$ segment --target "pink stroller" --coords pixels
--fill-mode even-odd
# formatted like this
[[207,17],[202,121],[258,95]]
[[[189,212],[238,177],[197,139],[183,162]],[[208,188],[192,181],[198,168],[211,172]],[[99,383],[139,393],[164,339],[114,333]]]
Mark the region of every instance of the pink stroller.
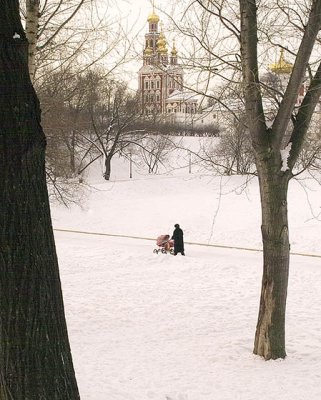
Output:
[[170,235],[166,234],[168,235],[161,235],[157,238],[156,243],[157,246],[159,246],[152,251],[157,254],[160,252],[166,254],[168,253],[173,254],[174,252],[174,248],[173,250],[174,245],[174,241],[170,239]]

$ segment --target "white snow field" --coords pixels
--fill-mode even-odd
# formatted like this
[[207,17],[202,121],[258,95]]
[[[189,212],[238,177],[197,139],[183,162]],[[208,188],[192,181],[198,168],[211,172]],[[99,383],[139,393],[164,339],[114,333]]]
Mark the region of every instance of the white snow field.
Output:
[[[267,362],[252,354],[259,302],[262,270],[262,252],[185,244],[186,257],[152,253],[156,242],[152,240],[55,231],[67,320],[75,367],[82,400],[319,400],[321,396],[321,253],[320,245],[321,221],[321,188],[311,180],[290,183],[289,203],[291,252],[311,255],[291,255],[286,327],[287,359]],[[105,183],[99,171],[92,171],[89,177],[92,187],[81,206],[72,205],[69,209],[52,204],[53,228],[149,238],[172,232],[174,223],[179,223],[183,229],[186,242],[261,249],[258,182],[253,178],[245,189],[242,177],[217,177],[196,170],[189,174],[187,167],[160,175],[148,175],[134,171],[133,179],[128,179],[128,164],[115,159],[112,180]]]

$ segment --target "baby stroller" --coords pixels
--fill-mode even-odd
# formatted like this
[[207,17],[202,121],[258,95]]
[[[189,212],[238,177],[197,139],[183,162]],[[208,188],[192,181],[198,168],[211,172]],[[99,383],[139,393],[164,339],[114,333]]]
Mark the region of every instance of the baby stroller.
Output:
[[170,239],[170,235],[166,234],[168,235],[161,235],[157,238],[156,243],[157,246],[159,246],[152,251],[157,254],[160,252],[164,254],[171,253],[169,254],[174,254],[174,248],[173,250],[174,245],[174,241]]

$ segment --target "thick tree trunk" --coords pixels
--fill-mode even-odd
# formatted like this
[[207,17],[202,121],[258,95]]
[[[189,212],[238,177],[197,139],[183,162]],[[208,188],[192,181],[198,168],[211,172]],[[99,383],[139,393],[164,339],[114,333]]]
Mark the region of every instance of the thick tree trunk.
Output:
[[[253,149],[255,154],[260,186],[262,216],[263,266],[263,274],[260,305],[253,352],[267,359],[285,358],[286,354],[285,347],[285,317],[289,264],[289,243],[287,205],[287,192],[290,170],[281,171],[281,144],[291,115],[281,114],[282,125],[274,125],[275,129],[267,129],[264,111],[259,76],[258,55],[257,42],[258,44],[257,12],[258,6],[256,0],[239,0],[241,15],[241,46],[242,64],[247,121],[251,137]],[[287,100],[286,109],[293,109],[298,86],[294,83],[294,91]],[[279,118],[280,109],[277,117]]]
[[79,396],[72,361],[67,332],[58,266],[52,228],[45,176],[45,139],[40,124],[40,111],[39,104],[31,83],[28,71],[27,54],[28,44],[19,19],[19,0],[0,0],[0,193],[0,396],[1,400],[77,400]]
[[36,66],[36,62],[35,58],[36,54],[36,49],[38,36],[38,32],[39,10],[40,0],[26,0],[26,35],[29,44],[28,49],[28,65],[30,77],[33,82],[35,74]]
[[260,306],[255,338],[254,349],[254,353],[268,359],[284,358],[286,356],[285,343],[285,318],[289,265],[289,246],[288,223],[287,200],[288,177],[286,173],[282,172],[277,172],[271,168],[265,166],[259,169],[259,175],[261,199],[262,215],[263,264],[263,273]]

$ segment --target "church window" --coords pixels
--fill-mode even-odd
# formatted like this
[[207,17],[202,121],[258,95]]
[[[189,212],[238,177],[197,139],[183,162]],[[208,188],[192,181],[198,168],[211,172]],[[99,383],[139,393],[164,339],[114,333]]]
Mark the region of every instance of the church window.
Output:
[[151,89],[154,89],[154,81],[151,81]]
[[145,89],[148,89],[149,87],[149,82],[147,81],[145,81]]

